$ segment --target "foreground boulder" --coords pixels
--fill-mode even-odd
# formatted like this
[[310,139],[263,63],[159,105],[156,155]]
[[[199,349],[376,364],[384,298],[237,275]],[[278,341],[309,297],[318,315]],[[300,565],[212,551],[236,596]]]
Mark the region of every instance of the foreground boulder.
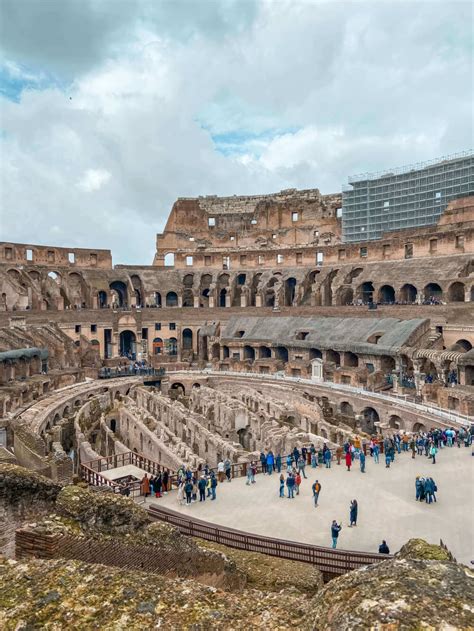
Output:
[[437,546],[432,546],[421,540],[410,540],[395,558],[356,570],[331,581],[315,598],[312,612],[314,629],[318,631],[336,630],[341,631],[353,631],[357,629],[385,629],[391,631],[397,629],[474,629],[474,573],[468,568],[449,559],[449,553]]

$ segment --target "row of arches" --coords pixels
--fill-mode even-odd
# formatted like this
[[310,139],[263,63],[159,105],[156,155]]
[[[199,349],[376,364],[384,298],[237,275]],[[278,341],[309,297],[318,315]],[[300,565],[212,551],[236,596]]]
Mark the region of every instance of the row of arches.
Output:
[[[432,282],[425,285],[422,289],[420,296],[417,287],[412,284],[406,283],[397,292],[393,286],[386,284],[382,285],[376,292],[372,281],[366,281],[357,287],[355,290],[351,287],[343,287],[338,291],[336,303],[340,305],[350,305],[357,302],[361,302],[365,304],[376,302],[380,304],[413,304],[419,302],[423,303],[441,301],[446,299],[447,302],[464,302],[466,298],[466,288],[464,283],[457,281],[451,284],[445,292],[438,283]],[[474,285],[470,291],[469,299],[474,302]]]

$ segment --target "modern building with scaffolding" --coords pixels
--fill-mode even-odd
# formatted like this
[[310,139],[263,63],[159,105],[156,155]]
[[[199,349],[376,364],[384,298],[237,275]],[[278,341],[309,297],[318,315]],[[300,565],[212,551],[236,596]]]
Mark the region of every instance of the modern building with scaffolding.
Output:
[[349,187],[342,193],[342,232],[344,242],[354,242],[380,239],[385,232],[435,224],[450,202],[456,198],[474,195],[474,153],[469,151],[427,162],[411,165],[388,171],[354,176],[349,178]]

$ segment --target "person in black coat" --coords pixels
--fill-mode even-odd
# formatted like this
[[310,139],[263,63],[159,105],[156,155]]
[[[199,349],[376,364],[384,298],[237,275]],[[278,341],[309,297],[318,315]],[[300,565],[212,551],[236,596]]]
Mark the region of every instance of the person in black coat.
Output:
[[383,540],[381,545],[379,547],[379,553],[382,554],[390,554],[390,551],[387,544],[385,540]]

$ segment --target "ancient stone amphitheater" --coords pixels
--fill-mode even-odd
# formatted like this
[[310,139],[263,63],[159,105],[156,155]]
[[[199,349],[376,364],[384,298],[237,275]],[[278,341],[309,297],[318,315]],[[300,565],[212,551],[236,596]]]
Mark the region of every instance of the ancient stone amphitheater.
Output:
[[[363,580],[386,590],[390,573],[423,572],[414,559],[420,551],[380,563],[377,555],[330,558],[330,551],[320,551],[321,559],[308,567],[294,550],[282,559],[261,556],[250,546],[238,559],[230,548],[205,548],[160,521],[149,524],[152,512],[119,495],[120,484],[113,472],[167,472],[172,490],[177,469],[183,465],[197,471],[229,458],[235,477],[245,475],[249,463],[270,449],[283,456],[305,445],[338,447],[358,436],[389,436],[396,432],[467,427],[474,419],[474,198],[471,190],[448,203],[435,222],[415,228],[394,229],[375,240],[345,241],[342,195],[323,195],[316,189],[250,197],[177,199],[157,244],[153,265],[115,266],[108,250],[72,249],[5,242],[0,244],[0,490],[4,501],[2,546],[7,556],[14,556],[15,538],[18,564],[3,562],[4,580],[17,588],[6,592],[4,628],[40,628],[49,619],[59,625],[82,624],[79,614],[63,619],[55,604],[65,597],[62,585],[75,592],[87,570],[83,563],[101,563],[162,574],[181,582],[173,587],[150,579],[163,593],[162,606],[140,587],[134,574],[120,578],[107,569],[111,600],[127,593],[113,615],[98,602],[91,606],[103,628],[140,628],[168,623],[169,628],[243,628],[249,619],[253,589],[260,589],[253,626],[284,628],[393,628],[415,620],[405,607],[357,608],[369,592],[350,610],[341,604],[352,588],[352,572],[329,583],[323,606],[319,582],[369,563],[372,575]],[[468,589],[466,571],[441,550],[439,560],[423,560],[426,583],[452,573],[453,607],[441,616],[434,604],[439,592],[427,593],[423,616],[442,626],[447,620],[461,628],[472,623],[472,583]],[[38,579],[38,615],[28,616],[15,599],[25,573]],[[279,565],[306,578],[278,601]],[[276,577],[272,583],[251,578],[255,564]],[[401,578],[400,599],[415,597]],[[238,591],[225,612],[226,597],[220,590]],[[28,558],[57,559],[45,566]],[[138,532],[134,551],[126,538]],[[96,581],[107,581],[96,567]],[[188,521],[180,530],[192,535]]]

